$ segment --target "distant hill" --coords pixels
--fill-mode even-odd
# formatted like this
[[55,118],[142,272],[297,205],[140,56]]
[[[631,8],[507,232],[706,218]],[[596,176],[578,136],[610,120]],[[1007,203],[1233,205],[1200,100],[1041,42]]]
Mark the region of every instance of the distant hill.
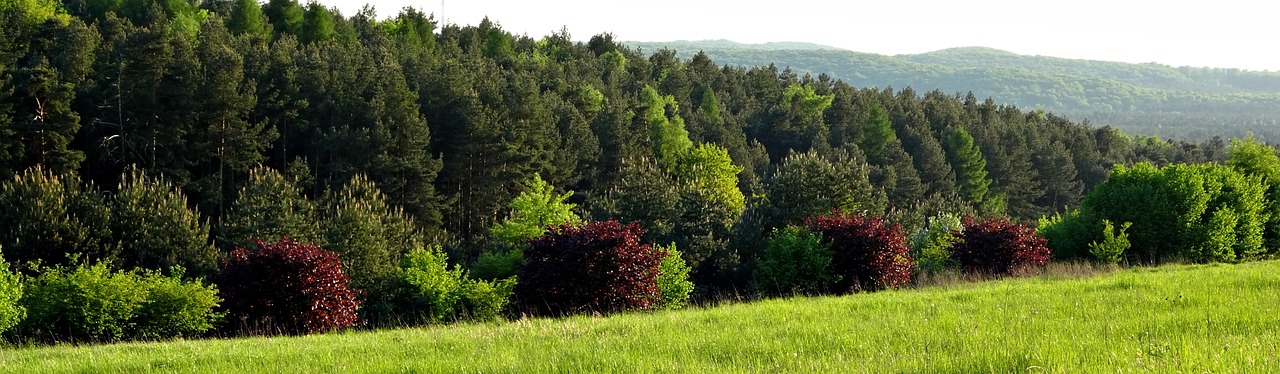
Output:
[[790,68],[797,74],[825,74],[857,86],[893,87],[900,88],[909,86],[921,92],[937,89],[949,93],[967,93],[1024,108],[1041,108],[1075,119],[1086,119],[1097,125],[1114,125],[1132,133],[1197,140],[1219,135],[1238,136],[1251,132],[1271,141],[1280,141],[1280,72],[1251,71],[1235,69],[1176,67],[1152,63],[1139,64],[1021,55],[991,48],[975,47],[952,48],[927,53],[891,56],[851,51],[805,43],[742,44],[724,40],[711,41],[633,42],[627,44],[648,53],[665,48],[677,51],[682,58],[690,58],[701,50],[717,63],[746,66],[776,65],[779,69]]

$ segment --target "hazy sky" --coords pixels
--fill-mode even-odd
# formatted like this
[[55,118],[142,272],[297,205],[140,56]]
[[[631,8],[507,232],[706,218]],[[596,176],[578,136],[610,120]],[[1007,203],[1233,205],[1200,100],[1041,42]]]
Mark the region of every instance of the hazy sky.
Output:
[[810,42],[858,51],[886,54],[918,53],[951,47],[986,46],[1023,54],[1142,63],[1155,62],[1176,66],[1188,65],[1280,71],[1280,3],[1264,0],[1230,0],[1202,1],[1190,6],[1182,2],[1110,0],[1038,1],[1034,0],[870,1],[822,1],[800,0],[764,2],[715,0],[648,0],[615,2],[578,0],[319,0],[324,4],[337,7],[346,15],[352,15],[366,3],[373,5],[382,19],[392,16],[405,6],[413,6],[449,23],[475,25],[486,15],[510,32],[540,37],[565,27],[577,41],[604,32],[612,32],[617,40],[655,41],[725,39],[748,43],[779,41]]

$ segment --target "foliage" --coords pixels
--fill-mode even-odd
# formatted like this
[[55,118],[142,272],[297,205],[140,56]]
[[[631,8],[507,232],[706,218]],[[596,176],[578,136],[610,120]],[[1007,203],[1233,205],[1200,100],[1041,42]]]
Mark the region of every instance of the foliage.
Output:
[[158,339],[198,335],[213,328],[222,315],[214,310],[220,302],[213,287],[204,285],[199,281],[183,281],[181,269],[175,270],[171,276],[164,276],[155,271],[135,272],[113,272],[104,264],[78,266],[74,268],[48,268],[28,283],[21,302],[28,312],[27,319],[20,324],[18,334],[24,337],[46,341],[94,342],[127,339]]
[[514,249],[503,252],[488,252],[483,254],[468,268],[469,274],[472,278],[491,281],[515,277],[518,273],[524,261],[523,249]]
[[475,279],[469,278],[463,270],[457,267],[449,268],[445,253],[436,245],[425,249],[415,249],[405,256],[403,264],[405,282],[410,286],[411,308],[428,321],[443,321],[459,319],[492,320],[500,318],[509,304],[515,281],[514,277],[492,280]]
[[635,309],[647,309],[657,306],[661,299],[657,285],[662,252],[640,242],[643,233],[639,225],[632,223],[625,226],[613,220],[578,227],[567,225],[555,227],[543,236],[534,240],[525,252],[525,263],[518,276],[519,282],[515,288],[515,296],[524,312],[536,315],[563,315],[587,312],[609,313]]
[[694,285],[689,279],[690,268],[686,264],[674,244],[663,247],[654,244],[653,249],[663,252],[656,279],[660,299],[657,303],[657,309],[679,309],[684,307],[688,298],[694,289]]
[[413,248],[421,248],[425,241],[414,220],[399,208],[392,206],[376,184],[363,175],[356,175],[339,192],[326,195],[321,224],[326,248],[336,253],[342,261],[343,271],[350,279],[350,286],[366,292],[365,304],[368,310],[381,307],[372,304],[391,303],[390,286],[399,275],[401,256]]
[[693,146],[683,120],[679,115],[674,114],[678,109],[675,99],[670,96],[663,96],[654,88],[646,86],[641,93],[641,101],[646,108],[643,113],[643,117],[648,123],[654,158],[669,169],[678,162],[678,157]]
[[256,240],[254,249],[238,248],[230,253],[222,268],[213,279],[218,288],[231,328],[242,333],[275,333],[298,334],[322,332],[361,324],[356,313],[360,303],[358,296],[359,292],[348,287],[349,278],[343,271],[338,255],[312,244],[306,244],[286,237],[275,243]]
[[952,257],[965,272],[996,276],[1010,275],[1020,270],[1029,268],[1042,267],[1048,263],[1051,257],[1051,252],[1045,239],[1036,235],[1034,230],[1004,219],[990,218],[979,221],[970,216],[963,219],[964,228],[958,240],[952,247]]
[[958,191],[963,198],[976,206],[980,206],[988,197],[989,192],[988,188],[992,181],[987,177],[988,173],[985,169],[987,162],[980,150],[974,143],[973,137],[961,127],[952,127],[947,133],[944,144],[947,154],[948,161],[956,173]]
[[5,258],[14,263],[23,266],[33,262],[48,266],[68,263],[68,255],[78,255],[81,260],[92,262],[113,261],[117,259],[119,247],[110,242],[110,209],[104,197],[90,183],[83,183],[74,175],[60,176],[52,174],[37,166],[11,178],[0,184],[0,244]]
[[195,276],[207,276],[215,270],[220,253],[210,241],[208,223],[203,221],[199,212],[188,208],[186,196],[166,179],[149,175],[144,171],[135,167],[130,169],[124,177],[114,195],[110,225],[116,241],[122,248],[122,265],[127,268],[135,267],[156,270],[167,270],[175,266],[182,267]]
[[1104,228],[1102,233],[1103,237],[1102,242],[1091,242],[1089,245],[1090,254],[1098,261],[1102,263],[1113,264],[1117,263],[1123,259],[1123,255],[1130,245],[1126,231],[1132,223],[1126,222],[1117,230],[1109,220],[1103,220]]
[[754,286],[757,291],[773,295],[818,295],[831,292],[832,288],[842,277],[832,273],[833,254],[828,245],[823,243],[821,235],[814,233],[803,227],[789,225],[781,229],[774,229],[758,265]]
[[910,281],[914,265],[899,224],[886,225],[882,217],[866,218],[860,215],[834,211],[830,213],[806,219],[805,225],[808,230],[821,236],[823,244],[828,245],[832,253],[831,272],[836,277],[835,292],[873,291],[905,285]]
[[1096,229],[1080,211],[1077,209],[1039,218],[1037,228],[1037,234],[1045,238],[1052,251],[1054,259],[1084,259],[1091,255],[1088,250],[1088,246],[1099,239],[1098,234],[1100,228]]
[[1275,148],[1257,141],[1251,135],[1244,139],[1232,139],[1228,150],[1229,156],[1225,163],[1245,174],[1261,177],[1266,189],[1266,212],[1268,216],[1264,229],[1264,246],[1267,251],[1273,253],[1280,249],[1280,159]]
[[908,243],[911,249],[911,255],[916,260],[917,268],[931,274],[938,273],[951,264],[951,248],[958,240],[957,235],[963,234],[964,226],[960,216],[948,213],[943,213],[929,218],[926,224],[910,236]]
[[1184,258],[1201,262],[1232,262],[1259,258],[1264,252],[1263,244],[1264,226],[1269,217],[1266,211],[1265,189],[1260,176],[1244,174],[1230,167],[1215,164],[1173,165],[1159,168],[1143,162],[1128,168],[1118,165],[1112,172],[1112,176],[1089,193],[1082,204],[1081,212],[1089,222],[1099,222],[1104,219],[1114,222],[1133,222],[1128,233],[1131,247],[1127,257],[1144,263],[1176,258]]
[[490,234],[495,240],[509,248],[520,248],[528,241],[544,234],[549,226],[569,224],[580,225],[585,222],[573,211],[576,205],[565,201],[574,195],[572,191],[561,194],[554,193],[554,188],[535,173],[532,177],[524,182],[523,191],[508,204],[510,214],[508,218],[490,228]]
[[260,166],[250,171],[248,179],[221,222],[220,245],[226,248],[246,248],[257,245],[257,238],[269,242],[279,241],[286,236],[304,242],[316,242],[321,239],[315,205],[304,196],[295,185],[276,170],[265,166]]
[[20,302],[23,292],[23,285],[21,275],[17,272],[11,269],[9,264],[4,262],[2,257],[0,257],[0,333],[3,333],[16,325],[26,317],[26,309]]

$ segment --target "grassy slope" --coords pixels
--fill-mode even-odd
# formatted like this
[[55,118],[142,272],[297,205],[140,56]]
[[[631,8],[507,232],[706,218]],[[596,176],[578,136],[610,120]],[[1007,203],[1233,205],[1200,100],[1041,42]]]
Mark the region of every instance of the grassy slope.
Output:
[[1186,266],[1129,270],[1089,279],[1019,279],[924,290],[909,290],[842,297],[773,300],[711,308],[599,318],[536,319],[489,325],[467,325],[316,336],[112,345],[89,347],[50,347],[0,351],[0,372],[78,371],[82,372],[187,371],[385,372],[392,371],[456,372],[624,372],[647,371],[717,372],[794,371],[849,372],[1068,372],[1095,371],[1275,372],[1280,366],[1280,261],[1236,265]]

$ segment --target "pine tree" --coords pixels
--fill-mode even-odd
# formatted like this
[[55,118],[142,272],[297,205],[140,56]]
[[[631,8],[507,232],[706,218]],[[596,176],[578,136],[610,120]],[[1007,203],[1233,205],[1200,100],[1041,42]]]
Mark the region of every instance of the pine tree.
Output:
[[321,238],[316,209],[313,203],[302,195],[298,188],[277,171],[271,168],[260,166],[250,170],[247,179],[221,221],[218,244],[225,249],[244,248],[252,248],[255,238],[268,242],[274,242],[286,237],[302,242],[317,243]]
[[183,193],[164,178],[151,176],[134,166],[123,177],[114,195],[110,224],[115,240],[122,248],[122,265],[126,268],[140,268],[167,271],[174,266],[182,267],[187,275],[198,277],[210,275],[216,270],[219,253],[210,240],[210,226],[201,216],[199,212],[189,208],[187,200]]
[[986,160],[980,150],[974,143],[974,139],[961,127],[954,127],[948,130],[945,146],[948,161],[955,173],[960,196],[976,206],[980,206],[988,197],[989,193],[988,188],[992,181],[987,178]]

